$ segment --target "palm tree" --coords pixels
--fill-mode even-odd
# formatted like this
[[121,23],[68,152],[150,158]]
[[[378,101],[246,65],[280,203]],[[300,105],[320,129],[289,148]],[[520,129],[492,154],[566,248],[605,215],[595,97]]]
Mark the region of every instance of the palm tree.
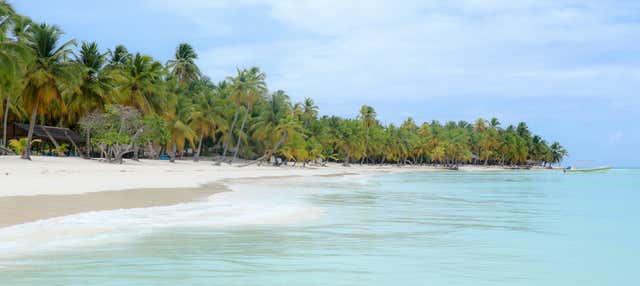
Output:
[[106,53],[109,55],[108,68],[113,69],[124,69],[125,65],[132,59],[132,55],[128,51],[123,45],[117,45],[114,50],[110,50]]
[[363,105],[360,110],[360,114],[359,116],[363,127],[365,131],[364,146],[365,153],[360,163],[362,165],[369,154],[368,146],[369,144],[369,130],[377,123],[376,116],[376,110],[372,107],[367,105]]
[[137,53],[131,59],[126,61],[122,70],[115,75],[119,85],[119,100],[123,105],[135,107],[146,115],[151,113],[160,111],[165,102],[165,98],[163,98],[164,86],[162,79],[164,73],[164,69],[161,63],[154,61],[152,57]]
[[84,70],[84,74],[82,83],[77,92],[70,97],[68,103],[70,120],[74,121],[92,111],[102,111],[107,103],[111,102],[112,93],[115,88],[114,84],[114,80],[109,71],[104,69],[106,61],[106,54],[100,52],[95,42],[88,43],[84,42],[81,47],[80,54],[74,59],[77,63],[83,66]]
[[318,113],[318,106],[314,103],[313,99],[306,97],[308,98],[305,98],[302,104],[302,114],[301,116],[304,123],[304,127],[308,127],[308,124],[312,121],[316,119],[317,119]]
[[9,112],[12,111],[17,114],[20,110],[20,105],[15,103],[18,99],[17,95],[22,87],[25,69],[31,59],[30,54],[25,44],[26,33],[32,23],[29,18],[16,14],[11,6],[5,2],[0,2],[0,68],[0,99],[0,112],[2,112],[3,124],[3,133],[0,145],[6,147],[7,143],[7,128]]
[[220,91],[231,93],[228,99],[233,105],[234,113],[233,118],[225,136],[222,155],[218,163],[219,165],[226,156],[233,134],[238,118],[242,101],[242,93],[243,95],[241,81],[237,79],[245,74],[239,69],[237,69],[237,76],[234,78],[227,78],[227,81],[223,81],[219,87]]
[[25,81],[26,83],[21,95],[22,104],[30,111],[30,122],[25,149],[22,155],[22,159],[30,159],[30,148],[37,115],[47,113],[48,108],[56,108],[63,113],[66,107],[63,101],[63,93],[75,91],[80,79],[81,70],[78,65],[67,60],[72,52],[70,48],[75,44],[74,39],[59,45],[59,40],[62,33],[58,27],[41,24],[32,27],[27,45],[33,55],[35,60],[27,69]]
[[555,142],[550,146],[551,158],[551,163],[560,163],[568,154],[567,150],[557,142]]
[[250,127],[253,131],[253,135],[256,140],[262,142],[265,147],[265,153],[262,158],[267,160],[284,144],[288,137],[293,135],[301,127],[295,115],[288,96],[284,91],[279,90],[271,94],[256,120],[256,122]]
[[243,97],[243,102],[246,108],[244,117],[239,131],[233,158],[232,161],[236,159],[239,152],[242,140],[241,139],[247,119],[255,102],[259,100],[262,94],[266,92],[265,74],[260,71],[258,67],[254,67],[249,70],[244,71],[245,76],[239,78],[244,81],[234,82],[234,84],[239,84],[239,90]]
[[497,118],[493,117],[495,118],[491,118],[491,120],[489,122],[490,126],[495,129],[500,128],[498,127],[502,124],[500,122]]
[[181,43],[176,50],[175,58],[167,62],[167,66],[173,76],[177,78],[179,84],[183,86],[189,83],[198,79],[200,75],[199,69],[195,63],[195,61],[198,57],[192,46],[186,43]]
[[218,104],[212,92],[207,93],[206,91],[196,95],[195,103],[192,105],[192,109],[188,116],[188,121],[191,129],[195,131],[198,135],[198,140],[199,140],[196,153],[193,160],[198,163],[200,156],[204,138],[211,135],[215,135],[216,132],[220,131],[224,131],[224,124],[222,105]]
[[169,106],[165,115],[165,119],[169,131],[170,139],[168,148],[170,148],[170,162],[175,162],[176,155],[177,151],[183,151],[186,142],[189,142],[192,147],[196,136],[195,132],[191,128],[188,124],[189,111],[191,110],[191,104],[188,98],[175,94],[170,101]]
[[351,159],[359,160],[364,152],[364,145],[362,144],[361,126],[357,120],[342,120],[336,127],[333,141],[338,147],[341,150],[344,157],[343,164],[345,166],[349,166]]

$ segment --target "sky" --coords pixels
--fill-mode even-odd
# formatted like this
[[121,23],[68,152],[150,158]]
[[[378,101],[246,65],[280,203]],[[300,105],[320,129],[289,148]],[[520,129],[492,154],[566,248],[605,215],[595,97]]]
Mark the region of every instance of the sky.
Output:
[[362,104],[374,106],[382,123],[400,123],[409,116],[420,122],[434,119],[442,121],[498,117],[504,125],[526,121],[533,133],[563,144],[570,153],[565,166],[580,160],[592,160],[594,164],[621,166],[640,166],[640,33],[640,1],[584,0],[362,0],[184,0],[92,1],[70,0],[10,0],[18,12],[29,16],[36,21],[59,25],[69,38],[85,41],[96,41],[103,50],[122,44],[132,51],[151,55],[164,62],[172,57],[179,43],[188,42],[198,51],[200,69],[214,81],[219,81],[235,73],[236,68],[260,67],[267,75],[267,83],[270,90],[284,89],[295,102],[311,96],[324,114],[355,117]]

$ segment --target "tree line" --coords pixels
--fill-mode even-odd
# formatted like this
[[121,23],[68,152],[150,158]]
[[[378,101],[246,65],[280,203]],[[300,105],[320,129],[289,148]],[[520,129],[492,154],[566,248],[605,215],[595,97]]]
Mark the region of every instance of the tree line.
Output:
[[[399,125],[380,123],[374,107],[363,105],[355,119],[335,116],[319,116],[317,107],[312,99],[306,98],[301,102],[293,102],[283,90],[269,91],[266,84],[266,76],[259,68],[237,69],[236,73],[217,83],[201,73],[196,63],[198,56],[190,44],[183,43],[178,46],[172,59],[163,64],[149,55],[129,51],[121,45],[102,52],[95,42],[61,41],[62,32],[58,26],[32,22],[28,17],[17,14],[7,2],[0,1],[0,109],[3,127],[2,147],[7,147],[7,125],[9,121],[29,122],[28,135],[20,149],[22,158],[29,159],[31,155],[34,128],[37,124],[68,127],[86,136],[89,148],[77,148],[83,157],[99,156],[111,161],[121,161],[124,156],[136,157],[143,154],[154,159],[166,153],[172,162],[184,150],[191,149],[196,162],[204,154],[228,162],[241,158],[262,161],[280,160],[303,164],[333,161],[347,164],[436,164],[444,166],[456,166],[460,164],[495,165],[546,165],[560,162],[568,153],[558,142],[549,143],[531,132],[525,123],[503,126],[498,119],[478,119],[472,123],[461,121],[416,123],[411,117]],[[53,140],[57,148],[62,148]]]

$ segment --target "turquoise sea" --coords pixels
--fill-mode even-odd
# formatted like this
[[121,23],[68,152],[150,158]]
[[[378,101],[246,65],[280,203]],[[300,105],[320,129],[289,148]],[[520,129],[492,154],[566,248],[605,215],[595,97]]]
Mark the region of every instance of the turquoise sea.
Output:
[[368,285],[640,285],[640,273],[637,262],[640,255],[640,169],[615,169],[605,173],[572,174],[550,171],[470,172],[420,172],[359,176],[276,179],[241,182],[232,186],[238,191],[214,195],[209,201],[167,207],[90,213],[0,229],[0,285]]

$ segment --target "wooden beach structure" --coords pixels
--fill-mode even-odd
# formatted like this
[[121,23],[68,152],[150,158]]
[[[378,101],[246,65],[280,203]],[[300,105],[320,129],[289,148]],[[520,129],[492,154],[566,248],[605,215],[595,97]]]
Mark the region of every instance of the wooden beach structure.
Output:
[[[44,143],[39,146],[39,152],[42,154],[46,154],[45,150],[57,147],[61,144],[68,144],[71,155],[76,155],[80,154],[78,149],[86,146],[86,139],[76,132],[67,128],[39,125],[35,125],[33,135],[33,139],[39,139]],[[26,138],[29,130],[29,124],[13,123],[8,125],[7,132],[8,140],[15,139]]]

